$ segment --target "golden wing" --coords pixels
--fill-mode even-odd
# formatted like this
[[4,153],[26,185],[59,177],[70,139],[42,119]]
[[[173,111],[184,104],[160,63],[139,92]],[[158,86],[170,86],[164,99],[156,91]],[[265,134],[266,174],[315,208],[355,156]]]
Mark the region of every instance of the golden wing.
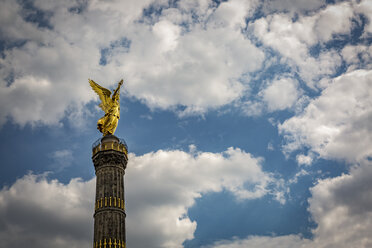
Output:
[[110,110],[112,103],[112,99],[110,98],[111,92],[111,91],[99,85],[93,81],[94,80],[89,79],[89,82],[92,88],[98,95],[101,101],[101,102],[99,105],[104,112],[106,113]]

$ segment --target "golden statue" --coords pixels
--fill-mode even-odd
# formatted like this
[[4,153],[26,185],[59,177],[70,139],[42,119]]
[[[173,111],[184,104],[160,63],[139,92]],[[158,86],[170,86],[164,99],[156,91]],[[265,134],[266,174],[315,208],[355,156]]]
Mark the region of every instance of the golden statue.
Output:
[[117,88],[113,92],[112,98],[111,96],[111,91],[97,84],[93,80],[89,79],[89,82],[92,88],[98,95],[101,101],[99,107],[105,112],[105,116],[99,119],[97,123],[97,128],[104,136],[114,134],[118,124],[118,120],[120,119],[120,88],[123,83],[123,79],[119,82]]

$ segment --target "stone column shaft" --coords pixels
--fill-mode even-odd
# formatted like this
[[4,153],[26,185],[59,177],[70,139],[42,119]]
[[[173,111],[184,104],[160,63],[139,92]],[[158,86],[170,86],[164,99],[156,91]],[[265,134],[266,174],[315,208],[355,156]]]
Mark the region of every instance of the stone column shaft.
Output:
[[95,202],[94,225],[94,248],[126,248],[125,219],[126,215],[125,210],[124,177],[128,159],[127,154],[127,148],[125,144],[121,143],[119,139],[113,135],[109,135],[102,138],[100,143],[93,148],[93,155],[92,159],[95,167],[96,177],[96,193]]

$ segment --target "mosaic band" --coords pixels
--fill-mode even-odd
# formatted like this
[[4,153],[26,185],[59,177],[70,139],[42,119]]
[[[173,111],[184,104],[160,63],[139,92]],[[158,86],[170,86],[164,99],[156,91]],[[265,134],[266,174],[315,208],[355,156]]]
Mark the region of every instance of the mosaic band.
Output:
[[121,240],[113,239],[109,238],[108,241],[106,239],[94,242],[94,248],[126,248],[126,246],[125,242]]

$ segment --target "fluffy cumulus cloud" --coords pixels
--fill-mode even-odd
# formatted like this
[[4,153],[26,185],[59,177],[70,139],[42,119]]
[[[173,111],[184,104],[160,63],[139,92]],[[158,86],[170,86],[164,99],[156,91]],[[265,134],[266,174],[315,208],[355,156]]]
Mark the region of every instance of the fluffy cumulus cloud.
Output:
[[249,100],[243,103],[241,107],[245,115],[252,116],[257,116],[265,112],[269,113],[282,110],[296,110],[297,107],[301,108],[302,102],[307,98],[304,96],[302,96],[302,91],[297,80],[290,77],[279,77],[267,83],[264,83],[262,88],[257,94],[254,100]]
[[297,82],[290,78],[283,78],[274,81],[274,82],[262,91],[263,99],[267,104],[269,111],[280,110],[286,109],[291,107],[295,103],[299,96],[299,93],[297,87]]
[[283,0],[279,1],[271,0],[264,0],[263,3],[262,10],[263,8],[264,13],[269,13],[281,11],[286,12],[297,13],[301,13],[315,11],[322,7],[326,5],[326,1],[324,0],[314,0],[310,1],[304,0]]
[[[36,1],[26,7],[19,2],[3,1],[0,8],[5,12],[0,22],[1,40],[6,45],[0,60],[0,96],[1,100],[0,123],[4,123],[9,118],[15,123],[22,125],[29,123],[53,125],[58,123],[63,117],[77,113],[84,114],[82,106],[95,98],[88,85],[87,78],[93,78],[107,87],[111,85],[122,77],[126,79],[125,88],[128,94],[142,100],[151,108],[175,108],[180,105],[187,107],[183,114],[200,113],[227,104],[239,98],[246,88],[242,77],[259,69],[264,58],[264,53],[257,48],[240,30],[245,27],[245,18],[253,13],[255,2],[231,1],[217,5],[211,1],[197,1],[192,4],[180,0],[175,7],[160,2],[144,1],[106,1],[63,1],[56,3],[45,1]],[[45,12],[45,16],[33,22],[28,21],[28,14],[37,11]],[[150,6],[163,8],[162,14],[143,14],[143,10]]]
[[369,161],[364,161],[361,165],[353,167],[349,174],[344,174],[338,177],[321,180],[318,183],[311,191],[313,196],[309,201],[310,205],[309,209],[314,219],[319,225],[314,231],[315,238],[314,247],[363,247],[367,248],[372,246],[372,239],[370,233],[372,226],[372,194],[371,190],[372,186],[370,179],[372,175],[372,163]]
[[0,11],[1,35],[0,34],[1,39],[5,39],[11,42],[24,39],[32,39],[38,41],[40,41],[42,35],[42,31],[37,29],[33,24],[24,20],[21,15],[22,9],[20,5],[15,1],[2,1],[2,7]]
[[[276,194],[268,190],[268,185],[276,183],[269,174],[264,173],[260,167],[260,159],[254,158],[249,154],[237,149],[230,148],[225,153],[201,153],[191,154],[181,151],[160,151],[130,158],[132,166],[128,166],[127,187],[136,189],[128,192],[127,196],[128,202],[127,210],[131,213],[128,219],[128,237],[132,237],[128,242],[128,246],[135,247],[182,247],[183,240],[192,239],[197,223],[190,220],[187,215],[187,208],[192,206],[196,198],[207,192],[220,192],[223,188],[235,194],[238,200],[259,198],[269,193]],[[250,190],[245,189],[248,184]]]
[[[26,5],[21,2],[7,0],[1,2],[0,39],[4,45],[0,62],[0,125],[9,119],[18,124],[36,124],[56,125],[63,117],[77,118],[90,113],[83,106],[95,98],[86,80],[91,77],[108,88],[122,77],[126,79],[125,88],[127,94],[141,100],[151,108],[172,109],[182,115],[201,113],[251,97],[249,93],[251,77],[265,69],[264,62],[268,60],[269,51],[275,51],[279,58],[278,63],[289,66],[294,74],[298,73],[307,85],[313,88],[321,88],[318,82],[320,78],[333,76],[342,64],[342,59],[351,61],[356,52],[344,51],[342,55],[335,49],[323,48],[316,56],[311,53],[313,45],[324,44],[350,32],[353,27],[353,19],[358,19],[358,14],[370,19],[370,5],[367,1],[355,2],[340,2],[325,6],[324,1],[267,1],[253,1],[232,0],[218,4],[211,0],[166,2],[146,0],[138,1],[60,1],[56,3],[39,0]],[[263,113],[260,109],[272,111],[283,110],[292,103],[294,96],[274,107],[272,99],[268,100],[274,91],[273,87],[264,91],[265,97],[257,101],[247,100],[248,112]],[[260,9],[267,15],[255,20],[251,20]],[[370,24],[366,23],[364,33],[368,36]],[[34,13],[45,13],[37,18]],[[289,90],[286,83],[283,88]]]
[[313,159],[312,158],[311,156],[307,156],[302,154],[300,154],[296,156],[296,161],[297,159],[298,164],[303,165],[309,165],[311,164]]
[[[194,204],[195,199],[208,192],[219,192],[223,189],[231,191],[238,200],[259,198],[267,194],[275,195],[279,192],[274,192],[277,183],[271,174],[265,173],[260,167],[261,159],[253,158],[249,153],[236,149],[231,148],[222,153],[214,153],[198,152],[194,150],[189,153],[177,150],[169,151],[159,151],[140,156],[130,155],[130,162],[127,169],[126,183],[127,193],[127,223],[128,247],[182,247],[182,243],[188,239],[192,239],[197,223],[190,220],[187,214],[187,209]],[[95,185],[95,180],[84,182],[77,179],[71,180],[69,184],[64,185],[55,180],[49,181],[43,176],[27,175],[14,183],[11,187],[3,188],[0,192],[0,236],[5,246],[20,247],[27,245],[29,247],[90,247],[92,240],[93,220],[92,216]]]
[[291,118],[279,125],[279,131],[284,135],[287,140],[285,148],[288,152],[303,148],[308,148],[322,158],[331,159],[344,159],[351,162],[360,161],[364,159],[372,154],[372,131],[371,127],[372,107],[372,71],[362,70],[358,70],[343,75],[330,81],[328,86],[319,97],[311,101],[302,114]]
[[372,48],[371,46],[361,45],[349,45],[344,47],[341,53],[345,62],[348,64],[348,71],[352,71],[358,69],[364,68],[365,69],[372,69]]
[[[87,79],[101,73],[103,79],[105,73],[110,75],[110,71],[104,70],[99,66],[100,56],[100,47],[117,38],[114,34],[123,34],[114,30],[119,28],[108,21],[114,21],[114,17],[108,19],[108,6],[115,7],[101,2],[89,2],[89,12],[84,15],[80,15],[68,10],[74,7],[79,7],[79,1],[63,1],[53,4],[46,1],[35,1],[32,10],[26,9],[19,2],[9,1],[2,1],[2,10],[6,11],[8,5],[12,7],[12,14],[2,16],[3,20],[0,24],[0,29],[4,34],[1,39],[9,48],[4,50],[0,61],[1,67],[0,92],[1,106],[0,123],[4,123],[9,116],[17,124],[23,125],[29,123],[34,124],[56,124],[68,113],[81,111],[83,105],[93,99],[94,95],[90,91]],[[122,17],[116,20],[120,26],[139,15],[146,3],[138,3],[136,11],[128,6],[121,5]],[[28,12],[37,11],[34,9],[40,9],[47,12],[46,16],[51,16],[43,21],[48,23],[52,28],[45,27],[37,23],[26,22]],[[120,77],[118,75],[114,75],[107,80],[111,83]],[[5,42],[14,41],[16,45]],[[13,22],[18,25],[9,24]],[[17,33],[22,33],[22,37]]]
[[372,17],[372,6],[371,2],[367,0],[363,0],[357,5],[356,10],[359,14],[361,14],[368,19],[364,32],[364,36],[366,36],[366,37],[372,33],[372,21],[371,23]]
[[[120,53],[120,47],[112,49],[110,58],[105,67],[111,67],[120,63],[119,69],[123,71],[128,79],[127,88],[129,93],[145,101],[150,107],[171,108],[182,105],[187,107],[183,114],[204,112],[210,108],[215,108],[229,103],[239,98],[246,88],[242,82],[241,77],[245,74],[258,70],[264,58],[264,54],[242,34],[241,29],[245,27],[244,18],[249,15],[252,7],[247,1],[230,1],[215,7],[213,3],[208,1],[202,1],[198,4],[191,5],[186,3],[188,1],[180,1],[177,8],[167,8],[162,15],[154,17],[149,21],[135,25],[133,32],[128,32],[126,36],[131,42],[129,52]],[[247,56],[239,56],[244,53]]]
[[[267,112],[289,109],[293,110],[297,114],[301,113],[304,107],[308,105],[310,98],[307,94],[309,89],[319,93],[329,86],[328,81],[340,73],[341,66],[346,65],[348,73],[358,69],[369,69],[371,64],[370,47],[362,41],[368,34],[368,27],[370,11],[369,5],[366,1],[354,2],[338,2],[326,5],[324,1],[308,1],[307,5],[301,1],[265,1],[261,6],[263,11],[267,15],[248,23],[248,34],[258,39],[262,44],[263,51],[275,56],[266,60],[262,70],[269,68],[273,65],[283,65],[290,69],[290,74],[275,74],[273,82],[265,83],[269,80],[261,80],[258,93],[243,103],[242,109],[246,115],[258,115]],[[361,15],[368,19],[367,24],[363,27],[360,44],[346,45],[342,49],[329,45],[336,41],[344,40],[351,35],[352,30],[358,25],[362,26]],[[301,84],[295,83],[298,79]],[[283,94],[281,97],[279,91]]]
[[[152,29],[148,30],[140,26],[144,31],[131,38],[132,42],[130,51],[122,56],[126,62],[122,68],[128,78],[128,91],[147,102],[149,106],[164,108],[180,105],[188,106],[186,112],[203,112],[209,108],[221,106],[231,102],[241,96],[245,88],[239,78],[244,74],[257,70],[264,58],[263,53],[244,37],[240,30],[240,26],[233,28],[237,23],[226,23],[227,27],[216,27],[208,23],[206,28],[199,24],[195,24],[189,32],[184,33],[180,27],[168,21],[162,20],[154,25]],[[222,18],[223,13],[217,13],[215,18]],[[120,59],[113,56],[116,61]],[[239,56],[243,53],[247,56]],[[142,57],[137,56],[141,53]]]
[[304,240],[300,237],[296,235],[289,235],[287,236],[270,237],[268,236],[251,236],[245,239],[239,239],[227,240],[219,241],[212,245],[205,246],[202,248],[241,248],[254,247],[277,248],[304,248],[304,242],[309,242]]
[[3,247],[41,247],[45,248],[50,247],[90,247],[93,226],[92,218],[95,181],[83,182],[78,179],[71,180],[69,184],[65,185],[55,180],[47,181],[44,176],[27,175],[22,178],[17,180],[10,188],[3,188],[0,192],[0,236]]
[[311,190],[312,196],[309,200],[309,210],[313,219],[317,223],[317,227],[313,231],[314,239],[305,239],[298,235],[291,235],[267,237],[257,236],[251,236],[244,239],[237,239],[220,241],[206,247],[221,248],[266,247],[267,248],[282,247],[311,248],[327,248],[331,247],[348,248],[367,248],[372,246],[372,239],[370,233],[372,226],[372,200],[371,190],[372,162],[366,161],[361,164],[352,168],[348,174],[344,174],[338,177],[320,180]]
[[312,56],[310,52],[311,47],[319,43],[323,43],[329,41],[335,36],[350,33],[352,25],[352,19],[354,15],[352,4],[347,2],[336,5],[331,5],[321,10],[310,15],[300,15],[294,22],[292,16],[284,13],[277,13],[263,17],[255,21],[251,27],[254,34],[262,41],[265,46],[276,51],[286,60],[285,63],[291,66],[293,70],[299,73],[304,81],[311,87],[322,77],[332,76],[341,64],[341,57],[337,52],[331,49],[321,51],[318,56]]

